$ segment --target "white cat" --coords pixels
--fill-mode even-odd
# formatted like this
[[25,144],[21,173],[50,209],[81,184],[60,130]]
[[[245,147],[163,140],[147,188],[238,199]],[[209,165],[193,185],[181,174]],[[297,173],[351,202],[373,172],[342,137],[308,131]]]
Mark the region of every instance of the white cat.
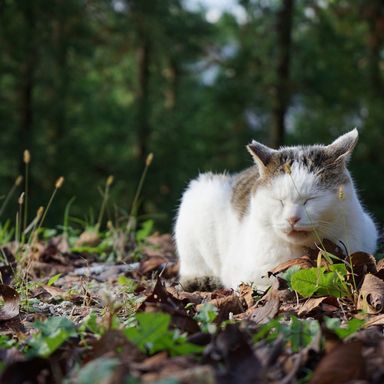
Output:
[[305,248],[326,237],[336,243],[341,241],[346,245],[348,252],[363,251],[372,253],[376,250],[377,232],[373,219],[363,209],[346,166],[352,151],[358,141],[358,131],[354,129],[327,146],[321,145],[285,147],[275,150],[255,141],[246,147],[254,159],[255,165],[238,174],[233,175],[205,173],[191,182],[182,198],[175,227],[175,237],[180,263],[180,282],[184,289],[213,288],[219,284],[235,289],[243,282],[251,282],[263,289],[270,284],[265,274],[279,263],[305,254]]

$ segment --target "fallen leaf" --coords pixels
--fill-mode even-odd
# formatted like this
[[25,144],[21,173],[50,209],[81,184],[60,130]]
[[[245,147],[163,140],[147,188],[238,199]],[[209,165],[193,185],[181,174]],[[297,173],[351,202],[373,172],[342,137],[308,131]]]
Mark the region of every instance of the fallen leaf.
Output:
[[243,283],[239,285],[239,290],[240,298],[246,303],[247,307],[248,308],[252,307],[255,303],[255,301],[253,295],[253,289],[252,285]]
[[66,293],[63,289],[53,286],[48,285],[44,285],[41,287],[53,297],[63,297],[67,294]]
[[384,314],[380,314],[382,315],[377,315],[372,317],[364,323],[364,328],[367,328],[373,326],[380,325],[384,325]]
[[151,293],[140,306],[138,310],[151,311],[162,311],[171,315],[172,319],[172,325],[190,334],[199,331],[198,323],[185,310],[183,301],[178,299],[167,291],[162,283],[159,277]]
[[0,320],[8,320],[13,318],[19,315],[20,297],[16,290],[7,285],[0,284],[0,294],[4,300],[4,304],[0,309]]
[[366,274],[361,288],[359,294],[357,305],[357,309],[362,310],[370,314],[376,314],[381,312],[384,308],[384,281],[375,276],[371,274]]
[[278,313],[280,305],[280,301],[277,297],[273,297],[268,299],[265,304],[261,307],[252,308],[246,312],[246,318],[250,320],[256,324],[262,324],[267,322],[275,317]]
[[266,383],[265,373],[264,369],[260,361],[257,357],[248,341],[248,336],[239,329],[239,324],[231,324],[226,327],[224,331],[220,332],[206,349],[205,354],[205,360],[209,362],[217,367],[217,383],[235,384]]
[[[39,357],[36,357],[28,360],[18,361],[13,363],[7,366],[0,376],[0,383],[54,383],[56,382],[54,374],[52,372],[52,366],[48,359],[44,359]],[[61,373],[57,372],[55,374],[59,373],[61,377]]]
[[310,298],[305,301],[300,307],[298,311],[298,315],[301,316],[306,315],[313,311],[314,309],[318,309],[319,307],[327,298],[325,295],[324,297],[314,298]]
[[350,382],[353,380],[362,380],[366,379],[365,361],[362,352],[362,342],[358,340],[341,344],[335,347],[331,352],[324,356],[315,370],[311,380],[309,384],[341,384]]
[[100,236],[98,232],[93,230],[87,230],[83,232],[82,232],[78,239],[75,245],[79,247],[84,246],[89,246],[93,247],[99,245],[101,241],[101,240]]
[[[234,315],[241,313],[245,310],[244,309],[239,298],[236,294],[232,293],[231,295],[222,297],[216,298],[204,303],[205,304],[209,303],[215,306],[218,310],[218,314],[215,320],[215,322],[219,324],[224,321],[229,319],[229,314],[231,313]],[[198,310],[202,304],[196,306],[196,310]]]
[[300,267],[301,268],[305,269],[313,267],[316,265],[309,255],[305,255],[298,258],[295,258],[287,261],[278,265],[270,271],[268,272],[269,276],[277,274],[285,271],[291,267],[296,265]]
[[355,283],[358,287],[364,279],[364,276],[368,273],[375,274],[377,271],[375,258],[371,255],[367,253],[363,252],[354,252],[350,257],[348,261],[352,267],[349,268],[355,279],[350,278],[349,281]]

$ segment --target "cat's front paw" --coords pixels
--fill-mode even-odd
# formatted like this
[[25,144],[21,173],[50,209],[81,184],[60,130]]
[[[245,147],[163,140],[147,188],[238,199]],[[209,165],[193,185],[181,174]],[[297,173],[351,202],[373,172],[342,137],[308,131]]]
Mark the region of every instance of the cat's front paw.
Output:
[[204,277],[184,278],[186,277],[180,279],[180,288],[184,291],[190,292],[199,291],[212,291],[223,288],[223,284],[219,278],[212,276],[202,276]]

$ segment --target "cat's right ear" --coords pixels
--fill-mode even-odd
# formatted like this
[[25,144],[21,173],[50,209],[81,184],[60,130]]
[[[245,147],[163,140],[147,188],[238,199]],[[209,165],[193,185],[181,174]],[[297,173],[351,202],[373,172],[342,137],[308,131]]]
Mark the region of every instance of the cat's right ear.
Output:
[[252,141],[247,147],[248,152],[250,153],[259,169],[260,174],[263,175],[265,174],[265,171],[273,156],[277,151],[266,146],[254,140],[252,140]]

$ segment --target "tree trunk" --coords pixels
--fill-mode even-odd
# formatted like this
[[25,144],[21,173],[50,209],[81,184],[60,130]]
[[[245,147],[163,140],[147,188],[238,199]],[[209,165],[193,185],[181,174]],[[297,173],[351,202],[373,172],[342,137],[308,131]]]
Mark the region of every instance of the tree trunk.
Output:
[[282,6],[277,15],[277,22],[276,26],[277,36],[277,51],[276,78],[274,89],[272,112],[272,123],[270,141],[271,146],[275,148],[281,146],[284,142],[286,129],[285,124],[285,118],[289,103],[290,95],[289,83],[290,79],[291,41],[294,7],[294,0],[282,0]]
[[363,14],[368,25],[368,49],[369,71],[369,80],[374,96],[383,97],[384,95],[383,83],[380,71],[380,53],[383,45],[384,37],[384,5],[381,0],[372,0],[364,3],[363,6]]
[[149,112],[150,114],[149,97],[150,65],[150,43],[147,37],[145,35],[142,39],[142,44],[139,50],[139,85],[137,97],[138,105],[138,157],[143,164],[147,155],[147,149],[150,133]]

